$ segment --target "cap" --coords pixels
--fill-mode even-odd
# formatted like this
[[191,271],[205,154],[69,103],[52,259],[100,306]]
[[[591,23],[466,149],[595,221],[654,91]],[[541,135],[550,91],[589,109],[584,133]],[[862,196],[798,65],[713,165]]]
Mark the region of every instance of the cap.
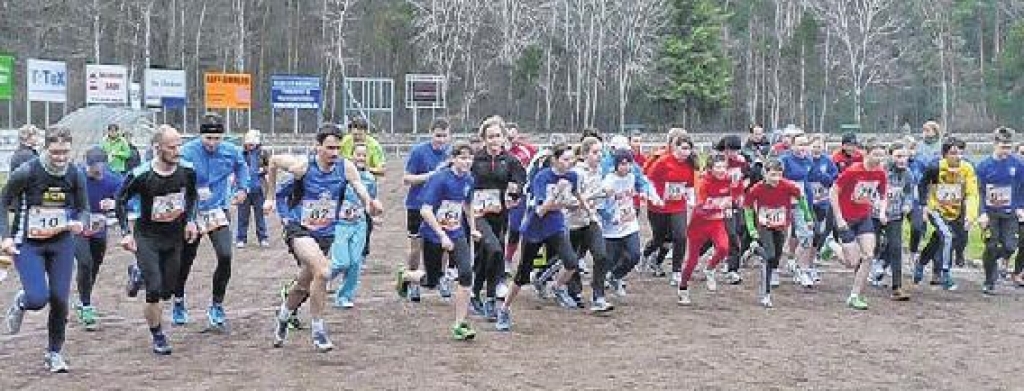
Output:
[[261,144],[261,132],[256,129],[250,129],[245,135],[243,139],[243,144]]
[[856,134],[852,133],[847,133],[842,136],[841,143],[845,145],[848,144],[857,144],[857,139]]
[[86,151],[85,160],[87,165],[91,165],[101,163],[108,163],[108,157],[106,153],[100,146],[95,146]]

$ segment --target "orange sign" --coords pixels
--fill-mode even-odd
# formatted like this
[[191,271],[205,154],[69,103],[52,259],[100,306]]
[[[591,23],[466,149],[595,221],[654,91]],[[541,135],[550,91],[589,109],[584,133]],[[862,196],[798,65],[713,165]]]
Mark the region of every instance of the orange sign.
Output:
[[251,109],[251,76],[247,74],[206,73],[205,76],[205,106],[209,109]]

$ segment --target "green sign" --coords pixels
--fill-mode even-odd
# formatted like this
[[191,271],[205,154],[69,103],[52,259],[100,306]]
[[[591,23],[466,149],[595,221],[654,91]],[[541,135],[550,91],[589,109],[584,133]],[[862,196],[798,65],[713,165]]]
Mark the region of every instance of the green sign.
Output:
[[12,100],[13,83],[14,73],[13,74],[14,61],[14,57],[7,55],[0,55],[0,100]]

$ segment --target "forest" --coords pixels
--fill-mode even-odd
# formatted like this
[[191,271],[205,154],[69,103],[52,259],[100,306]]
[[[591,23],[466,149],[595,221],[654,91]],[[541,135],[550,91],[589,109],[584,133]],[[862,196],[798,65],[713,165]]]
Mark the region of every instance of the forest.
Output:
[[[447,109],[432,114],[449,116],[460,129],[471,128],[489,115],[503,115],[531,131],[577,131],[582,128],[658,130],[679,125],[698,132],[745,131],[750,123],[763,123],[769,130],[793,124],[813,132],[831,132],[858,127],[865,132],[918,131],[921,123],[932,118],[959,132],[984,132],[1000,125],[1024,127],[1024,0],[207,0],[0,0],[0,51],[15,55],[13,101],[15,124],[25,121],[25,60],[31,58],[67,61],[69,111],[85,106],[84,64],[121,64],[129,67],[129,77],[139,83],[146,68],[184,69],[188,77],[189,108],[185,115],[171,115],[172,121],[194,123],[202,114],[204,72],[252,73],[252,127],[270,128],[269,79],[276,74],[321,76],[323,83],[323,119],[305,112],[302,122],[342,121],[343,81],[347,76],[395,78],[395,129],[387,129],[387,121],[373,119],[379,131],[407,132],[412,128],[411,111],[405,108],[405,74],[437,74],[447,78]],[[278,112],[276,129],[291,130],[291,117]],[[0,118],[5,118],[7,105],[0,103]],[[430,117],[420,117],[421,127]]]

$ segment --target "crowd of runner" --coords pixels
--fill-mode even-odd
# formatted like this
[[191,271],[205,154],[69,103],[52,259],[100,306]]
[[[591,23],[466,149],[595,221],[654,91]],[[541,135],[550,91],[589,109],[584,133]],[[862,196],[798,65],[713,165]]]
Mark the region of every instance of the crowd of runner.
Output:
[[[822,284],[823,265],[837,261],[853,269],[846,305],[855,310],[868,310],[865,285],[888,286],[892,301],[911,300],[903,275],[905,251],[913,285],[927,282],[947,291],[958,289],[952,267],[962,264],[971,226],[983,229],[983,294],[994,295],[1000,282],[1024,287],[1024,255],[1017,237],[1024,229],[1024,164],[1010,128],[995,129],[989,154],[968,160],[965,143],[930,121],[922,126],[922,137],[883,142],[844,134],[840,148],[830,154],[822,135],[807,135],[792,126],[774,143],[757,124],[744,135],[725,135],[703,154],[683,129],[669,129],[664,143],[643,152],[640,137],[607,136],[594,129],[584,130],[578,141],[537,148],[515,124],[494,116],[485,120],[469,142],[453,142],[449,122],[437,118],[430,126],[430,140],[412,148],[404,163],[405,206],[409,251],[395,274],[395,290],[401,298],[417,304],[429,290],[452,306],[451,338],[471,341],[477,333],[471,319],[493,323],[497,331],[513,330],[513,308],[524,286],[567,309],[604,313],[615,309],[614,298],[625,298],[630,274],[644,273],[667,278],[681,307],[712,300],[720,282],[735,285],[750,281],[757,285],[757,304],[773,308],[772,291],[787,274],[801,290]],[[330,305],[344,310],[355,307],[375,219],[383,213],[377,183],[385,174],[386,155],[364,119],[355,118],[343,126],[322,125],[307,155],[272,155],[261,149],[259,131],[249,131],[240,147],[224,141],[225,126],[217,115],[207,115],[197,137],[185,143],[179,131],[164,124],[153,133],[145,161],[139,161],[115,126],[101,144],[87,147],[81,164],[74,164],[71,129],[24,127],[1,200],[0,250],[13,258],[22,285],[6,312],[7,331],[18,334],[25,312],[50,308],[44,365],[52,372],[66,372],[69,366],[61,353],[71,309],[86,331],[100,328],[91,294],[107,251],[108,226],[118,231],[120,247],[134,254],[136,262],[128,267],[127,296],[145,292],[143,313],[155,355],[171,355],[162,303],[170,301],[170,325],[181,326],[191,322],[185,298],[187,282],[203,236],[210,240],[216,262],[206,315],[208,330],[226,333],[230,330],[225,302],[232,270],[233,249],[246,247],[251,213],[259,247],[270,247],[264,214],[280,218],[284,244],[299,266],[281,290],[281,305],[274,315],[273,347],[284,347],[290,331],[305,329],[298,310],[308,301],[312,345],[322,353],[334,348],[323,320]],[[77,301],[70,299],[72,277],[77,280]],[[641,220],[646,218],[650,235],[642,235]],[[238,213],[238,227],[233,228],[231,214]]]

